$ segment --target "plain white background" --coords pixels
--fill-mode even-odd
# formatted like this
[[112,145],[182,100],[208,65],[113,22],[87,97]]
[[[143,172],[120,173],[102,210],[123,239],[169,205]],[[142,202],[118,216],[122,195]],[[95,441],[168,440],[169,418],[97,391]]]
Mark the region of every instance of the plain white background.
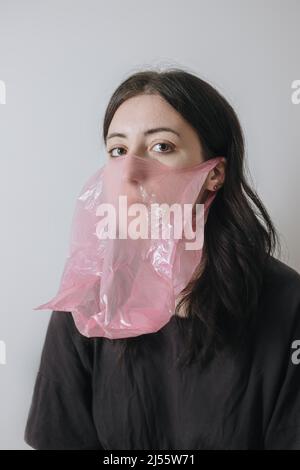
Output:
[[0,79],[6,84],[6,104],[0,104],[1,206],[1,292],[0,339],[6,342],[7,364],[0,366],[0,449],[27,449],[23,436],[42,346],[50,311],[33,311],[34,307],[49,300],[57,291],[67,251],[70,225],[75,199],[84,182],[104,161],[100,131],[105,108],[114,89],[131,73],[150,67],[178,66],[198,75],[211,83],[232,103],[238,114],[246,135],[247,161],[253,185],[260,195],[281,235],[283,249],[282,260],[300,271],[299,228],[300,187],[299,183],[300,105],[292,104],[292,82],[300,79],[300,0],[154,0],[150,2],[143,0],[47,0],[0,0]]

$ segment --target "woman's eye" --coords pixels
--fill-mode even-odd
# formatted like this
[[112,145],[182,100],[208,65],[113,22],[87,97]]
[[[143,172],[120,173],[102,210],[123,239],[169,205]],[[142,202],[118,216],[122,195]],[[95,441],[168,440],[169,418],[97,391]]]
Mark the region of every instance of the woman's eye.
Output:
[[113,152],[116,150],[125,150],[124,148],[120,147],[117,147],[113,148],[109,151],[108,152],[112,158],[113,157],[121,156],[122,154],[113,155]]
[[[151,148],[155,151],[159,153],[171,153],[174,149],[172,145],[165,143],[161,142],[156,144]],[[115,147],[108,151],[108,154],[112,157],[116,157],[121,156],[123,155],[122,151],[126,151],[127,150],[122,147]],[[155,147],[157,147],[160,146],[160,150],[155,150]]]
[[[162,152],[159,151],[159,153],[170,153],[173,149],[173,148],[170,144],[164,143],[157,143],[159,144],[155,144],[153,148],[155,148],[156,146],[160,146],[164,147],[162,148]],[[169,147],[169,149],[172,149],[168,152],[165,151],[165,147]]]

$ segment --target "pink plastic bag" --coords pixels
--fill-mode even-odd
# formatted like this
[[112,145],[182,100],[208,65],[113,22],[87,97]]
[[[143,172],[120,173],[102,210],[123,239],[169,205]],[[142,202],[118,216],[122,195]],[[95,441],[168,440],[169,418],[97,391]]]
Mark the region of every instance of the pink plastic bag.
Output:
[[[205,204],[196,204],[208,174],[223,157],[217,157],[187,168],[172,168],[154,159],[129,154],[112,158],[89,178],[78,196],[72,223],[69,253],[65,265],[57,295],[48,302],[38,306],[33,310],[50,309],[71,312],[79,332],[88,337],[124,338],[158,331],[169,321],[175,310],[176,298],[191,278],[202,257],[204,227],[209,207],[217,193],[211,192]],[[177,205],[177,216],[169,209],[173,204]],[[190,239],[191,229],[195,229],[196,235]]]

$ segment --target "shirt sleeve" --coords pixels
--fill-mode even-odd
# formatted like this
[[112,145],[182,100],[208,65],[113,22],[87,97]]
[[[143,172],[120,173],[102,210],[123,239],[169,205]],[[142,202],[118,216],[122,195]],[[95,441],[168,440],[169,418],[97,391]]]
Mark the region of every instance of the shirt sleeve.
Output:
[[93,419],[92,404],[93,400],[92,385],[92,361],[88,361],[91,353],[91,340],[78,333],[71,312],[53,311],[51,315],[47,330],[39,367],[34,387],[31,404],[25,430],[24,439],[32,448],[40,450],[82,450],[103,449],[98,439],[97,433]]
[[274,408],[267,430],[265,438],[265,450],[300,450],[300,299],[300,277],[297,276],[297,281],[294,286],[296,290],[291,291],[290,302],[293,302],[293,321],[291,324],[291,333],[288,341],[286,358],[284,360],[286,364],[285,373],[277,398]]

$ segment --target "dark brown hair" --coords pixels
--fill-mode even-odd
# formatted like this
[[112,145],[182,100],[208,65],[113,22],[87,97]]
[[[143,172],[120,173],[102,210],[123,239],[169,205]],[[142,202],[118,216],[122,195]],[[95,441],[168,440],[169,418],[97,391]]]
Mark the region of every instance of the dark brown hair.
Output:
[[[110,123],[118,107],[129,98],[142,94],[160,94],[196,131],[203,147],[206,160],[221,155],[226,158],[226,175],[224,184],[218,192],[210,208],[205,226],[203,256],[204,268],[200,275],[186,286],[176,311],[183,306],[188,315],[187,319],[177,318],[186,340],[186,347],[181,364],[185,365],[197,360],[203,366],[226,346],[234,351],[235,345],[242,342],[255,316],[262,284],[265,261],[280,245],[278,235],[267,211],[257,194],[247,183],[245,173],[245,149],[243,132],[236,113],[226,99],[210,84],[189,72],[176,68],[171,68],[164,71],[148,70],[136,72],[123,81],[113,94],[106,109],[103,125],[103,137],[105,144]],[[139,351],[137,346],[142,344],[146,334],[137,337],[121,339],[117,341],[121,348],[121,356]]]

